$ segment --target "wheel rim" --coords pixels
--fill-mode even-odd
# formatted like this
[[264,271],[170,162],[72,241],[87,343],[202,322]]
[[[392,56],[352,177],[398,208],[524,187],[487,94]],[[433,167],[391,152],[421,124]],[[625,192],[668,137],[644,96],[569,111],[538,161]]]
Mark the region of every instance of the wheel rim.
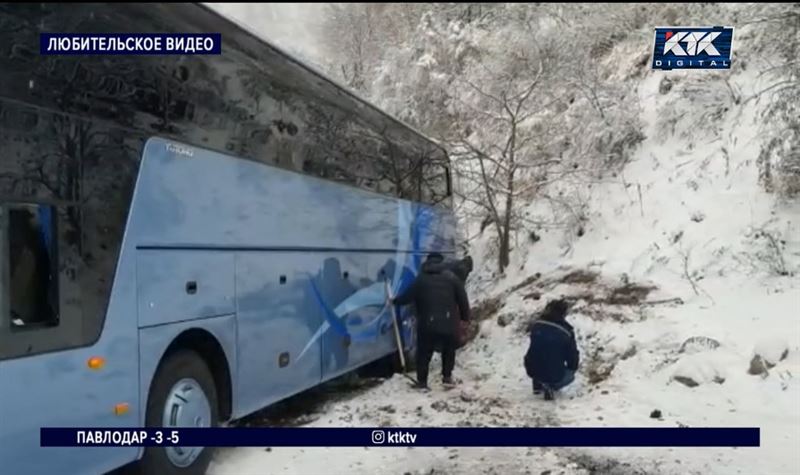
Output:
[[[169,392],[165,403],[162,422],[164,428],[176,427],[210,427],[211,419],[211,408],[207,397],[198,382],[190,378],[186,378],[177,382]],[[192,464],[198,458],[204,447],[165,447],[166,453],[171,463],[178,467],[184,468]]]

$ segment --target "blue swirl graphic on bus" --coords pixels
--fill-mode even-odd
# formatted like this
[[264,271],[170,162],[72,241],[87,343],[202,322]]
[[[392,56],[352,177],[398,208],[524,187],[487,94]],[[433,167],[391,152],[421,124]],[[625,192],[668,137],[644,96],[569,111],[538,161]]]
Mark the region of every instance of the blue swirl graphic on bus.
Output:
[[[326,301],[313,276],[309,275],[309,283],[311,292],[325,319],[298,356],[298,360],[330,329],[343,338],[348,338],[352,341],[373,341],[380,337],[382,325],[392,324],[392,313],[389,305],[384,282],[375,282],[356,291],[332,309]],[[400,202],[397,207],[397,219],[398,241],[394,258],[387,265],[394,263],[394,272],[388,284],[393,296],[398,295],[406,290],[414,280],[421,266],[423,241],[430,232],[430,227],[436,216],[432,209],[421,206],[415,206],[408,202]],[[382,309],[368,322],[360,324],[360,329],[354,332],[347,326],[346,317],[365,308],[378,306]],[[407,343],[411,341],[410,328],[403,328],[403,341]],[[402,321],[409,312],[403,311],[398,317]]]
[[423,246],[423,239],[430,234],[430,228],[435,216],[433,210],[430,209],[424,206],[418,205],[412,229],[412,233],[413,265],[412,263],[414,269],[420,269],[422,257],[421,252]]
[[[336,309],[331,309],[322,296],[313,280],[309,281],[314,296],[330,329],[342,337],[350,337],[351,341],[371,341],[377,339],[380,335],[380,328],[391,316],[389,305],[385,297],[382,284],[377,283],[360,290],[340,304]],[[375,306],[383,303],[383,307],[373,319],[366,323],[363,330],[355,333],[350,332],[343,320],[352,313],[363,308]]]

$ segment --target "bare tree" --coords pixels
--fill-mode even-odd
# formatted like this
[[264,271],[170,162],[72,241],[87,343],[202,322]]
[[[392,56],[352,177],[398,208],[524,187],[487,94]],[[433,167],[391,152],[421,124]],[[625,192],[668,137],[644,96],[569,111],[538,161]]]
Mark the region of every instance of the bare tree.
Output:
[[[408,4],[352,4],[331,6],[327,33],[338,75],[354,88],[366,87],[365,92],[380,106],[447,144],[455,165],[453,171],[456,213],[468,224],[482,222],[481,231],[490,228],[496,236],[498,269],[506,270],[517,232],[552,224],[549,217],[527,215],[531,201],[542,200],[553,208],[553,221],[559,226],[574,227],[578,237],[587,218],[584,203],[575,203],[576,196],[588,201],[587,180],[601,180],[607,170],[624,164],[632,148],[643,138],[634,105],[636,93],[619,86],[590,52],[595,40],[584,35],[563,35],[564,28],[604,32],[619,19],[604,12],[602,27],[595,25],[589,7],[506,4],[439,4],[423,6]],[[632,7],[623,13],[632,28],[642,22],[642,13]],[[627,27],[606,36],[611,47],[624,38]],[[467,233],[466,242],[481,234],[463,225]],[[568,188],[575,187],[582,193],[572,193]]]
[[[466,185],[466,189],[461,191],[461,198],[484,212],[490,225],[494,227],[499,248],[498,257],[498,271],[503,272],[509,265],[511,246],[511,235],[518,218],[515,207],[519,199],[542,185],[542,176],[523,184],[523,178],[530,177],[533,169],[547,166],[546,155],[537,154],[537,148],[542,148],[542,136],[536,135],[534,127],[526,126],[525,122],[534,117],[538,111],[533,106],[533,99],[544,75],[544,65],[540,62],[531,79],[519,84],[511,78],[496,93],[465,79],[461,80],[467,87],[479,96],[478,106],[469,108],[450,143],[452,150],[451,156],[459,163],[459,172]],[[494,132],[495,140],[481,141],[484,135],[474,133],[481,122],[485,131]]]

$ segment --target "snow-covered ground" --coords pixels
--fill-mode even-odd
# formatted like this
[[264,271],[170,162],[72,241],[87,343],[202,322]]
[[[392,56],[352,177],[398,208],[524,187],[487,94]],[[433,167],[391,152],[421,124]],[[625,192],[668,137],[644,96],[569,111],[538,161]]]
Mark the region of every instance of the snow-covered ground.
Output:
[[[559,232],[544,232],[540,241],[515,250],[512,267],[502,280],[490,277],[493,261],[480,240],[472,249],[478,265],[471,288],[473,302],[497,297],[503,308],[482,323],[478,338],[458,355],[457,376],[463,381],[458,388],[446,392],[434,381],[432,393],[415,393],[399,375],[351,398],[333,400],[316,409],[308,426],[558,426],[761,427],[761,448],[589,449],[559,449],[359,448],[245,448],[220,451],[209,472],[213,475],[349,473],[544,474],[603,473],[800,474],[800,205],[780,203],[759,186],[756,162],[760,145],[759,102],[702,103],[683,86],[726,87],[713,73],[649,71],[638,84],[646,138],[623,173],[591,187],[589,219],[584,236],[571,239],[568,248]],[[551,297],[568,296],[575,304],[570,318],[577,331],[583,360],[579,379],[553,404],[533,397],[521,361],[527,345],[524,325]],[[746,97],[758,88],[758,72],[733,69],[729,81]],[[749,373],[755,353],[766,360],[767,371],[757,376]],[[675,81],[671,91],[658,90],[665,75]],[[545,213],[541,203],[533,203],[530,212]],[[720,115],[703,116],[714,108]],[[650,418],[655,409],[662,417]]]

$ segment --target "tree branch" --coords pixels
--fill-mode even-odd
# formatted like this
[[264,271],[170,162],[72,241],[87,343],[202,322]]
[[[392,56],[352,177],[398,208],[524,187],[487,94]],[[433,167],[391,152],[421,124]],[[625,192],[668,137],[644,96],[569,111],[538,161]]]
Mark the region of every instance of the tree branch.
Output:
[[460,80],[465,83],[469,86],[476,92],[480,95],[502,106],[504,102],[500,99],[490,94],[485,92],[480,88],[467,79],[461,78]]

